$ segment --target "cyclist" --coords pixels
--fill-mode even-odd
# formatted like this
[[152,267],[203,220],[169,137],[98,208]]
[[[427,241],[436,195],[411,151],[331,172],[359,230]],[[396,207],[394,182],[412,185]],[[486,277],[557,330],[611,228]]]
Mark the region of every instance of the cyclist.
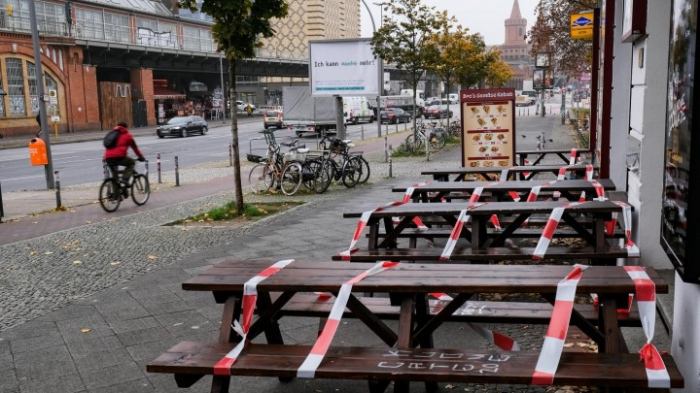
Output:
[[135,166],[135,161],[127,155],[129,147],[131,147],[138,157],[139,161],[143,162],[146,159],[138,148],[132,135],[127,128],[127,124],[124,122],[119,122],[114,129],[120,132],[116,145],[112,148],[106,148],[104,156],[106,162],[110,167],[116,169],[118,165],[126,167],[120,180],[123,185],[126,195],[126,188],[131,177]]

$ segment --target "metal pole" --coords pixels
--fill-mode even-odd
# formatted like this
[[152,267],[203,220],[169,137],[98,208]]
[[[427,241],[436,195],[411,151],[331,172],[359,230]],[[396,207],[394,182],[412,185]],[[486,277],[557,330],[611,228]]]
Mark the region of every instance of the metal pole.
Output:
[[179,171],[178,156],[176,156],[174,157],[175,167],[175,174],[176,186],[178,186],[180,185],[179,176]]
[[231,143],[229,145],[229,154],[230,166],[233,166],[233,147]]
[[2,192],[1,181],[0,184],[0,224],[2,221],[3,216],[4,218],[4,210],[2,196]]
[[35,2],[34,0],[28,0],[29,10],[30,26],[34,51],[34,57],[37,86],[37,92],[39,100],[39,112],[42,135],[45,143],[48,161],[47,165],[45,165],[45,172],[47,188],[50,189],[54,188],[53,166],[50,142],[50,136],[48,130],[46,107],[44,101],[44,75],[42,65],[39,38],[39,34],[37,24]]
[[54,171],[55,179],[55,184],[56,204],[56,210],[60,210],[62,206],[60,192],[60,188],[59,171]]
[[[384,144],[385,158],[385,162],[388,162],[388,138],[385,134],[384,140]],[[388,135],[388,132],[387,133]]]
[[221,106],[222,104],[223,118],[223,123],[225,123],[226,119],[226,93],[225,95],[226,90],[224,86],[223,60],[223,56],[220,56],[219,61],[220,59],[220,79],[222,94],[222,101]]
[[361,140],[364,140],[364,126],[365,125],[361,126]]
[[393,148],[390,144],[389,147],[389,178],[392,178],[393,176],[393,158],[392,160],[393,154]]
[[162,183],[161,170],[161,153],[157,153],[157,167],[158,183],[160,184]]

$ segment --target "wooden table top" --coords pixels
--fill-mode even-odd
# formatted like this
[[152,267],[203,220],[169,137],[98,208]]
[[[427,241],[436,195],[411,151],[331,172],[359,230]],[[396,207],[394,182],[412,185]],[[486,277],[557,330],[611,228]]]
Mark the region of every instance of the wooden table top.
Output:
[[[569,171],[585,171],[587,166],[585,165],[575,165],[571,166],[565,165],[538,165],[534,166],[522,166],[500,167],[492,167],[488,168],[484,167],[473,168],[469,167],[459,167],[443,169],[434,169],[422,171],[420,175],[437,175],[460,174],[478,174],[499,173],[504,170],[506,170],[510,173],[514,173],[531,172],[535,173],[540,172],[555,172],[563,167],[567,167]],[[592,168],[597,171],[599,168],[597,165]]]
[[[558,283],[572,271],[572,266],[526,265],[406,264],[399,265],[354,284],[353,291],[360,292],[419,293],[442,292],[475,293],[556,293]],[[258,291],[280,292],[284,291],[303,292],[337,292],[342,284],[371,268],[374,263],[320,262],[295,261],[257,285]],[[190,279],[183,284],[183,290],[223,292],[241,292],[246,281],[273,265],[276,261],[226,261]],[[622,266],[592,266],[583,272],[578,288],[579,293],[619,294],[635,293],[635,285]],[[647,273],[655,283],[657,293],[668,293],[668,286],[653,268],[647,268]]]
[[[535,202],[497,202],[479,203],[463,202],[441,203],[408,203],[396,206],[387,207],[371,214],[376,217],[387,217],[413,215],[417,216],[440,215],[458,215],[463,210],[473,206],[469,211],[469,215],[514,214],[519,214],[523,213],[534,214],[550,213],[553,209],[568,206],[571,202],[566,201],[539,201]],[[580,213],[605,213],[620,212],[622,207],[610,201],[587,201],[586,203],[565,208],[567,212]],[[359,207],[354,211],[342,213],[344,218],[358,218],[365,212],[373,209],[377,206],[368,206],[364,208]]]
[[[542,186],[541,191],[594,191],[594,186],[587,180],[578,179],[576,180],[565,180],[550,184],[552,182],[548,180],[537,181],[533,180],[525,181],[507,181],[501,182],[481,181],[459,182],[432,182],[422,186],[415,188],[414,193],[472,191],[477,188],[482,187],[486,191],[506,192],[511,191],[521,192],[530,191],[533,187]],[[615,185],[611,179],[599,179],[598,181],[606,191],[615,190]],[[416,182],[414,181],[405,184],[393,187],[391,191],[398,192],[404,192]]]

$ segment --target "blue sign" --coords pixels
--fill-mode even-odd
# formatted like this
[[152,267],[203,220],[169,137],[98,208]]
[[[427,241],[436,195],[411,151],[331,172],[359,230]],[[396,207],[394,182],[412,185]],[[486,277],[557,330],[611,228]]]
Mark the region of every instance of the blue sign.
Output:
[[572,22],[573,25],[580,27],[583,27],[592,24],[593,22],[592,20],[583,16],[580,17]]

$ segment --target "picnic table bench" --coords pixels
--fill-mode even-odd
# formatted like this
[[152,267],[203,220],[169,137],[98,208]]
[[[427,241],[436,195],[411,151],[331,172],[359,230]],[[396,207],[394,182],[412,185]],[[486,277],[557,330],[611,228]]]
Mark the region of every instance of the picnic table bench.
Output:
[[[572,201],[577,201],[581,192],[586,192],[586,196],[589,200],[597,197],[595,186],[589,180],[565,180],[556,182],[546,181],[511,181],[495,182],[481,181],[459,182],[440,182],[424,184],[414,188],[412,195],[413,201],[434,202],[441,202],[443,198],[449,199],[458,198],[454,194],[459,193],[466,194],[459,199],[468,199],[475,189],[482,188],[482,198],[488,193],[495,200],[500,201],[513,199],[506,195],[510,192],[516,192],[524,202],[527,198],[529,193],[534,187],[541,186],[540,195],[547,193],[560,192],[562,197]],[[611,191],[616,189],[612,179],[601,179],[596,181],[603,187],[604,191]],[[405,193],[412,184],[406,183],[406,185],[393,186],[392,191]]]
[[[384,208],[370,213],[366,225],[369,229],[367,248],[354,250],[348,255],[334,255],[333,260],[345,259],[355,262],[369,262],[383,260],[408,261],[433,261],[444,260],[443,249],[438,247],[417,248],[415,238],[443,237],[445,230],[429,228],[415,229],[414,218],[437,217],[451,227],[457,225],[460,214],[466,210],[471,218],[471,223],[462,224],[460,237],[469,241],[469,247],[457,246],[449,257],[450,261],[479,261],[532,259],[535,254],[535,247],[524,247],[506,246],[506,240],[515,237],[541,237],[543,229],[535,230],[521,227],[531,215],[544,213],[548,215],[556,208],[566,207],[561,218],[571,229],[563,231],[558,230],[553,233],[552,237],[579,237],[587,243],[587,247],[548,247],[545,258],[574,258],[591,259],[593,264],[613,264],[616,258],[627,258],[629,254],[628,248],[608,244],[605,223],[611,220],[612,213],[620,213],[624,209],[612,201],[592,201],[568,207],[569,202],[518,202],[468,203],[408,203]],[[510,215],[513,219],[500,221],[501,230],[488,229],[492,215]],[[401,237],[408,237],[412,239],[408,248],[398,248],[397,239]],[[344,218],[362,218],[363,211],[344,212]],[[589,225],[581,225],[580,216],[587,217]],[[395,225],[393,217],[399,217],[400,221]],[[624,234],[618,231],[615,235],[619,238]],[[384,233],[380,227],[382,223],[384,227]]]
[[[431,392],[439,382],[532,384],[540,351],[509,351],[456,348],[434,348],[433,333],[476,293],[538,293],[551,304],[556,304],[558,283],[571,272],[571,266],[398,265],[355,282],[347,299],[347,309],[364,323],[387,346],[369,347],[333,346],[331,335],[328,349],[321,356],[312,378],[369,380],[370,392],[382,392],[394,380],[396,392],[408,392],[408,381],[423,381]],[[247,333],[245,347],[232,362],[226,362],[222,373],[221,363],[240,339],[231,327],[242,315],[241,304],[246,283],[270,267],[270,261],[230,261],[216,266],[184,283],[183,290],[212,291],[216,302],[224,304],[219,342],[181,342],[148,364],[148,372],[174,374],[178,387],[190,387],[204,375],[214,375],[212,392],[228,392],[230,376],[265,376],[286,379],[297,377],[312,349],[310,345],[284,345],[278,323],[282,310],[298,293],[319,292],[339,293],[342,286],[364,274],[377,265],[318,262],[295,262],[257,282],[257,314]],[[597,293],[601,305],[595,321],[591,321],[574,310],[570,321],[599,345],[599,353],[563,352],[551,383],[561,385],[604,386],[626,388],[648,388],[649,382],[644,364],[639,361],[639,355],[629,353],[620,331],[620,314],[616,311],[628,302],[628,294],[637,289],[624,267],[596,267],[583,271],[577,290],[578,295]],[[388,293],[399,297],[398,327],[396,332],[353,294],[359,292]],[[443,291],[455,292],[456,296],[435,313],[429,312],[428,294]],[[683,378],[670,355],[661,355],[670,378],[670,388],[683,387]],[[656,293],[668,293],[668,286],[652,268],[645,270],[655,287]],[[249,342],[264,333],[267,343]],[[271,293],[279,293],[272,301]]]
[[[519,161],[519,165],[523,166],[527,165],[536,166],[547,156],[558,156],[565,164],[573,164],[576,162],[572,162],[572,158],[577,161],[583,153],[588,153],[591,151],[576,149],[553,149],[549,150],[521,150],[516,152]],[[529,164],[525,163],[529,156],[534,156],[538,157],[533,161],[528,159]]]
[[[479,175],[487,181],[496,181],[500,179],[502,171],[508,171],[508,179],[530,180],[536,175],[542,173],[553,173],[556,177],[563,166],[567,172],[576,173],[578,178],[583,178],[587,169],[587,165],[539,165],[535,166],[492,167],[483,167],[474,168],[468,167],[459,167],[443,169],[435,169],[422,171],[421,175],[432,176],[435,181],[449,181],[450,175],[456,175],[452,181],[464,181],[466,176]],[[598,166],[593,166],[593,170],[597,172],[599,168]]]

